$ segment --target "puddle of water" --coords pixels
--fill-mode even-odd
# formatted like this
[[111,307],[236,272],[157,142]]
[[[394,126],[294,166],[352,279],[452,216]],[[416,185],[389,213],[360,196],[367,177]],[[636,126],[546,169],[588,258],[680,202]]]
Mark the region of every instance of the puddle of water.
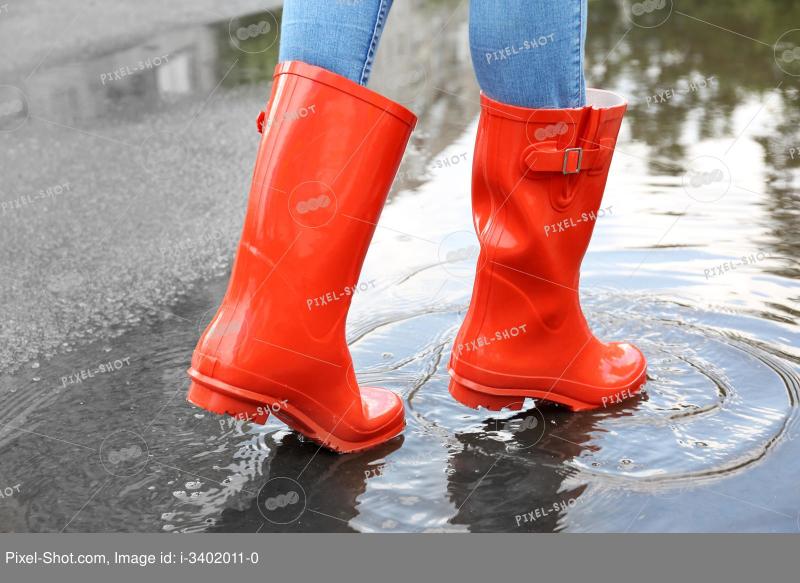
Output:
[[[261,107],[276,57],[279,9],[148,39],[149,42],[90,61],[41,70],[26,85],[31,117],[9,140],[9,168],[16,168],[0,199],[12,200],[32,184],[31,155],[47,137],[60,146],[38,166],[36,191],[51,185],[51,194],[6,211],[1,357],[8,374],[0,378],[0,530],[35,531],[798,531],[798,80],[782,68],[771,44],[784,33],[766,22],[791,22],[785,15],[764,21],[763,31],[733,9],[722,17],[699,2],[682,3],[661,26],[631,24],[615,5],[589,11],[588,70],[591,84],[625,93],[632,100],[582,280],[586,314],[599,337],[633,339],[646,353],[650,364],[647,394],[616,407],[573,415],[557,407],[530,405],[520,413],[473,411],[454,402],[447,393],[448,353],[470,296],[476,242],[469,208],[469,179],[478,100],[466,50],[466,10],[458,2],[396,4],[376,65],[373,87],[409,105],[421,119],[366,261],[347,329],[360,381],[383,385],[403,395],[409,423],[403,438],[359,455],[335,456],[307,443],[272,419],[264,428],[192,409],[184,400],[185,374],[196,339],[223,295],[229,260],[238,235],[255,140],[252,114]],[[102,77],[126,64],[164,61],[120,79]],[[269,520],[258,510],[266,499],[282,504],[282,520]],[[687,14],[768,42],[753,42],[687,17]],[[81,153],[108,146],[93,160]]]

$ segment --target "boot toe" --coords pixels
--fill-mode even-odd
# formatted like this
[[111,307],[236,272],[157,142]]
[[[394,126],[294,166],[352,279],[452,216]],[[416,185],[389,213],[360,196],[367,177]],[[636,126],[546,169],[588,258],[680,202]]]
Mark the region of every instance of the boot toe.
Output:
[[625,388],[643,382],[646,369],[646,360],[644,355],[635,345],[625,342],[614,342],[609,345],[609,349],[601,368],[602,377],[605,385],[610,387]]
[[372,427],[380,427],[392,422],[399,416],[403,415],[404,407],[401,398],[390,390],[374,387],[365,387],[361,386],[360,390],[364,415],[368,423]]

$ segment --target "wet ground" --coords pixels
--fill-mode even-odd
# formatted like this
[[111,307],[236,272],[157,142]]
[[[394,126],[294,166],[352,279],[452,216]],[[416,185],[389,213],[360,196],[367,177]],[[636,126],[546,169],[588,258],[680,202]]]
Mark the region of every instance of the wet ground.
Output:
[[[370,86],[412,107],[421,118],[374,239],[347,326],[359,380],[395,389],[406,401],[408,425],[403,438],[367,453],[336,457],[271,421],[263,428],[202,412],[184,401],[191,350],[221,298],[238,236],[257,139],[254,120],[264,103],[276,54],[280,8],[229,18],[164,18],[151,28],[133,22],[124,35],[89,29],[35,48],[3,65],[1,98],[0,269],[0,531],[767,531],[800,531],[800,426],[798,234],[800,159],[800,30],[800,7],[788,1],[731,2],[724,12],[698,1],[669,2],[649,12],[621,2],[591,1],[586,67],[590,85],[624,92],[631,101],[594,238],[584,264],[582,291],[587,317],[599,337],[635,341],[649,358],[646,394],[617,407],[577,414],[530,402],[522,413],[489,413],[461,407],[447,395],[447,357],[470,294],[475,245],[469,208],[469,172],[478,105],[466,38],[466,3],[414,0],[394,6]],[[10,2],[0,13],[0,38],[31,26],[30,8]],[[277,515],[263,510],[264,499],[288,490],[297,493]],[[531,429],[510,432],[504,420],[536,418]]]

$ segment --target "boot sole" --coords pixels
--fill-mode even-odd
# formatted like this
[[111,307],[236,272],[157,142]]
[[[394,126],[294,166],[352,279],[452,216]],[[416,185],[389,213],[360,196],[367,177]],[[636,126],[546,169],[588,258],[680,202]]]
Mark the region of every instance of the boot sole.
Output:
[[[583,402],[563,395],[558,392],[559,386],[558,382],[549,390],[525,389],[508,389],[489,387],[469,380],[459,376],[453,370],[449,369],[451,379],[449,385],[449,392],[454,399],[470,408],[476,409],[480,407],[494,411],[499,411],[504,409],[521,410],[525,398],[533,398],[565,406],[575,412],[602,408],[603,404],[595,404]],[[646,366],[633,382],[616,390],[616,394],[627,392],[631,395],[638,394],[646,378]]]
[[318,424],[309,416],[283,400],[230,385],[189,368],[188,373],[192,380],[187,396],[188,401],[201,408],[217,414],[225,414],[241,420],[245,420],[264,425],[271,413],[293,430],[324,447],[338,453],[352,453],[372,448],[401,434],[405,426],[404,416],[401,410],[398,416],[399,422],[391,421],[380,434],[362,442],[347,441],[337,437]]

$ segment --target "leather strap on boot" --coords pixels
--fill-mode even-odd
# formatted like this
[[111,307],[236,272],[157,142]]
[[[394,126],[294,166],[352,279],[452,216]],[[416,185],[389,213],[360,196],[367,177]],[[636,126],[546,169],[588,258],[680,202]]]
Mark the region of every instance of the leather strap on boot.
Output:
[[609,162],[614,148],[614,138],[602,138],[596,145],[588,147],[572,147],[564,149],[559,149],[556,141],[540,142],[529,146],[523,151],[522,160],[527,171],[540,172],[560,173],[565,175],[576,174],[582,171],[600,170],[605,168]]

